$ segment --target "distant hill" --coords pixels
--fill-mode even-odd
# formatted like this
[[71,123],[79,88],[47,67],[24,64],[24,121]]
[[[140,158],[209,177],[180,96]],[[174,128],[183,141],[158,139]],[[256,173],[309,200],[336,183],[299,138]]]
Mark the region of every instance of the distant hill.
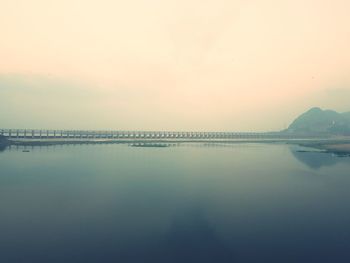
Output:
[[343,113],[339,113],[335,111],[331,110],[323,110],[317,107],[312,108],[295,119],[292,123],[284,132],[292,133],[305,134],[323,134],[346,135],[350,135],[350,112]]

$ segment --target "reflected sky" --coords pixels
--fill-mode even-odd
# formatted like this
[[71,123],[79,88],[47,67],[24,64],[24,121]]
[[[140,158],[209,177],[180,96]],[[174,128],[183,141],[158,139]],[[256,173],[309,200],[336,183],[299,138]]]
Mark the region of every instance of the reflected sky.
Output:
[[1,175],[0,180],[0,262],[190,262],[345,262],[349,258],[350,231],[348,227],[350,216],[348,206],[350,179],[349,174],[350,162],[348,158],[331,166],[322,166],[317,170],[298,161],[292,154],[288,145],[266,144],[236,144],[226,147],[189,145],[161,148],[147,147],[143,148],[124,145],[97,145],[38,147],[32,148],[30,153],[23,153],[21,148],[6,150],[0,156]]

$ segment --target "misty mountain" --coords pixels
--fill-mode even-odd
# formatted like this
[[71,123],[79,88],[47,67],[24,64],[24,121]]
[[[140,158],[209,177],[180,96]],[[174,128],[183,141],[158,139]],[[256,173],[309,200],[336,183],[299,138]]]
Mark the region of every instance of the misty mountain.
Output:
[[350,112],[343,113],[339,113],[335,111],[331,110],[323,110],[317,107],[316,107],[309,110],[296,118],[288,128],[286,132],[292,133],[313,134],[323,134],[346,135],[350,135]]

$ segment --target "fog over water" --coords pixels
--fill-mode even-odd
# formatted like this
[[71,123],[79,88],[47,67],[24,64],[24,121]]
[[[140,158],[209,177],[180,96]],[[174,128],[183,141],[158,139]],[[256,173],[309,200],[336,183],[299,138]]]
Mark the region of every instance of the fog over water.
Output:
[[[350,263],[350,175],[349,141],[344,137],[350,131],[350,29],[350,0],[127,0],[0,0],[0,129],[11,129],[12,142],[0,135],[0,263],[260,263]],[[208,140],[204,143],[191,137],[192,143],[167,138],[139,139],[129,146],[126,136],[107,143],[99,136],[94,142],[82,136],[50,139],[39,138],[42,130],[53,130],[136,131],[254,132],[285,131],[279,134],[325,151],[298,146],[295,140],[273,142],[259,137],[260,143],[236,141],[212,143]],[[321,136],[308,141],[302,139],[309,134]],[[19,129],[31,137],[21,141]],[[320,109],[331,109],[338,112],[349,112],[342,115]],[[321,139],[329,135],[335,135],[327,141]],[[39,130],[37,137],[29,131]]]

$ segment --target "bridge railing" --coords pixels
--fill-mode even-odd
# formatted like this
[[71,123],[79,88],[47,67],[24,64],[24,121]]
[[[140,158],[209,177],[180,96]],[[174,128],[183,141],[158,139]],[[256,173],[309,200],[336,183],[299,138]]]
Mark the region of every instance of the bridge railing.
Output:
[[[230,139],[299,139],[315,138],[315,136],[299,135],[275,132],[258,133],[254,132],[186,132],[156,131],[104,131],[82,130],[53,130],[31,129],[0,129],[0,134],[10,139],[77,139],[91,140],[102,139],[154,139],[191,139],[195,140],[200,139],[222,139],[220,140]],[[328,136],[317,136],[317,138],[326,137]]]

